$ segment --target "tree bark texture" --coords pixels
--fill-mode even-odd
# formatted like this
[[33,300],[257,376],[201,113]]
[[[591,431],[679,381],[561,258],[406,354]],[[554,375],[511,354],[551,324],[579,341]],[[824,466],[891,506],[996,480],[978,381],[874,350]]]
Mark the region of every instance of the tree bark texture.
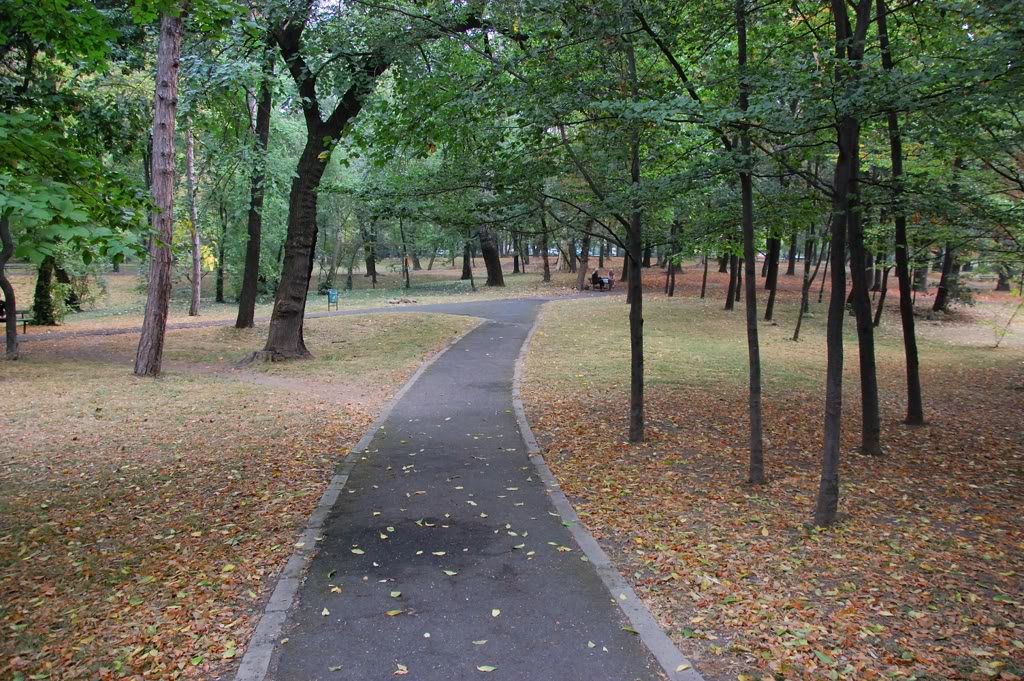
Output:
[[499,252],[496,238],[493,232],[487,226],[481,226],[478,231],[482,257],[483,257],[487,275],[486,286],[493,287],[505,287],[501,265]]
[[183,25],[183,17],[164,14],[161,17],[158,47],[154,110],[152,168],[152,192],[155,209],[152,219],[152,229],[156,236],[150,243],[150,262],[147,298],[142,329],[134,369],[136,376],[156,376],[160,373],[171,289],[172,261],[171,245],[173,240],[174,224],[175,140],[179,64]]

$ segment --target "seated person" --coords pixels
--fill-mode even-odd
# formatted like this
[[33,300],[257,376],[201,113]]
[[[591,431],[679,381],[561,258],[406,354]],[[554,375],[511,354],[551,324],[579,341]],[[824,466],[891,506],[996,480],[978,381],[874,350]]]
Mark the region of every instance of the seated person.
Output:
[[615,281],[614,272],[609,269],[608,274],[605,281],[609,290],[612,289]]
[[597,269],[595,269],[592,274],[591,279],[591,283],[594,288],[598,288],[603,289],[604,285],[603,279],[601,278]]

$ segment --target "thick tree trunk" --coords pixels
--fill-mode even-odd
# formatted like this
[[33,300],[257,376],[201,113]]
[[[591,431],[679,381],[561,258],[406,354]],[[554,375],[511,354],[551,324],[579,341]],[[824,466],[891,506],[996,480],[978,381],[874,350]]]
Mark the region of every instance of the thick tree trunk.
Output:
[[34,291],[33,310],[34,324],[42,326],[52,326],[57,325],[58,315],[55,306],[53,291],[55,260],[53,256],[45,256],[38,267]]
[[650,268],[652,261],[652,248],[649,243],[644,245],[642,266],[645,268]]
[[418,255],[417,253],[413,252],[411,256],[412,260],[412,267],[414,271],[420,271],[423,269]]
[[276,297],[267,341],[263,351],[272,359],[304,358],[311,356],[304,343],[303,332],[305,306],[314,260],[314,249],[317,239],[317,191],[327,163],[320,156],[326,151],[322,135],[313,132],[308,135],[292,184],[289,202],[288,225],[281,279]]
[[[744,260],[746,272],[746,330],[748,350],[748,370],[749,382],[748,405],[750,428],[750,450],[748,480],[751,484],[764,484],[765,478],[762,425],[760,352],[756,303],[756,287],[755,236],[753,212],[752,165],[748,125],[744,119],[740,126],[740,152],[744,166],[740,171]],[[746,42],[746,0],[736,0],[736,10],[738,45],[738,68],[740,77],[739,96],[739,108],[745,118],[748,107],[749,85],[746,78],[747,49]]]
[[730,257],[728,254],[724,254],[718,256],[719,273],[725,273],[729,272],[729,267]]
[[5,212],[0,215],[0,259],[0,290],[3,294],[4,298],[6,318],[5,323],[5,333],[6,359],[15,360],[19,358],[19,354],[17,334],[17,305],[16,296],[13,286],[7,277],[5,269],[14,252],[14,245],[9,224],[9,214]]
[[254,121],[255,154],[250,177],[250,201],[247,225],[247,241],[242,281],[239,297],[239,309],[235,324],[236,328],[253,328],[260,273],[260,261],[262,230],[262,217],[265,190],[264,186],[266,162],[266,152],[268,147],[272,106],[273,46],[268,46],[264,54],[264,74],[261,82]]
[[[907,406],[906,423],[910,425],[920,425],[924,423],[923,402],[919,371],[919,359],[913,310],[912,286],[909,262],[909,248],[905,210],[902,204],[903,160],[902,141],[898,117],[896,111],[888,111],[887,117],[893,184],[895,236],[895,248],[894,253],[899,292],[900,315],[903,334],[906,369],[907,395]],[[877,20],[883,67],[892,72],[893,64],[888,38],[885,0],[876,0]]]
[[191,295],[189,316],[199,316],[201,294],[202,262],[198,212],[197,207],[197,188],[194,163],[194,137],[191,123],[188,121],[186,129],[186,176],[189,206],[191,246]]
[[487,227],[481,226],[478,231],[478,235],[487,275],[486,286],[491,287],[505,287],[497,243],[494,233]]
[[153,201],[155,207],[152,228],[158,238],[151,240],[149,277],[146,308],[133,373],[138,376],[156,376],[160,373],[171,289],[172,244],[174,227],[175,135],[179,63],[183,24],[182,16],[165,14],[161,16],[158,47],[154,110],[152,168]]
[[598,267],[603,270],[605,267],[605,257],[607,249],[607,242],[602,238],[599,243],[599,260]]
[[432,249],[430,257],[428,261],[427,271],[431,271],[437,255],[437,249],[436,247]]

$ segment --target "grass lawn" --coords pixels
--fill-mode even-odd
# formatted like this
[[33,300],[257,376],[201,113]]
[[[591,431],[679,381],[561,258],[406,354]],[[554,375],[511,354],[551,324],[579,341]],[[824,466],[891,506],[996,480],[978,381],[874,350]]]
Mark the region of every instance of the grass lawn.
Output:
[[0,679],[220,678],[229,674],[254,628],[263,603],[337,463],[370,424],[384,402],[423,359],[475,322],[454,316],[403,314],[330,318],[307,322],[307,341],[316,360],[237,369],[233,363],[262,340],[266,330],[202,329],[169,332],[165,375],[157,380],[133,378],[130,371],[137,336],[67,338],[24,344],[22,360],[2,364],[0,390],[6,397],[0,421],[0,637]]
[[818,484],[825,369],[824,306],[815,305],[798,344],[791,341],[796,308],[796,278],[787,278],[776,313],[777,325],[761,324],[766,452],[769,483],[761,489],[745,484],[748,451],[746,348],[743,303],[732,313],[721,311],[723,280],[713,273],[707,301],[699,300],[699,271],[684,276],[681,297],[670,299],[654,292],[660,280],[652,273],[644,303],[648,440],[642,446],[625,443],[629,369],[627,307],[622,299],[552,302],[545,306],[527,361],[524,392],[528,415],[555,473],[588,525],[682,650],[709,681],[768,679],[1016,679],[1024,675],[1024,516],[1024,422],[1024,320],[1019,319],[999,350],[992,350],[994,324],[1007,318],[1013,298],[991,298],[941,321],[919,320],[923,386],[928,426],[904,427],[903,359],[898,317],[891,306],[877,335],[885,458],[859,456],[859,389],[853,319],[847,321],[841,524],[825,532],[808,529]]

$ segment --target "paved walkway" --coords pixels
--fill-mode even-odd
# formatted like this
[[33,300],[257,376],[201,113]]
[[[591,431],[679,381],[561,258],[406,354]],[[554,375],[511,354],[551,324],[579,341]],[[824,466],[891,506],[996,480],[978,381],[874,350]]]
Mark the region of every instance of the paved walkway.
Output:
[[416,310],[480,316],[490,320],[468,334],[425,371],[394,408],[366,450],[360,457],[323,527],[322,538],[281,636],[288,643],[276,645],[268,678],[286,681],[347,680],[370,681],[400,678],[430,681],[477,679],[528,681],[647,681],[662,678],[660,668],[637,637],[623,629],[627,623],[591,563],[587,562],[559,517],[529,459],[513,409],[511,390],[515,362],[541,303],[535,299],[416,306]]

